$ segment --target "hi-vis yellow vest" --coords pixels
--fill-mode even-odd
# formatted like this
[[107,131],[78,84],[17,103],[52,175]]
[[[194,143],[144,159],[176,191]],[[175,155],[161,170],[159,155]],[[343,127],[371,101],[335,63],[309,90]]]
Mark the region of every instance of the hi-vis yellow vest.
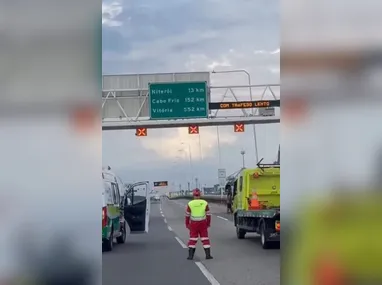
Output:
[[196,199],[189,202],[188,205],[191,211],[191,220],[196,221],[204,220],[206,217],[206,208],[208,204],[205,200],[200,199]]

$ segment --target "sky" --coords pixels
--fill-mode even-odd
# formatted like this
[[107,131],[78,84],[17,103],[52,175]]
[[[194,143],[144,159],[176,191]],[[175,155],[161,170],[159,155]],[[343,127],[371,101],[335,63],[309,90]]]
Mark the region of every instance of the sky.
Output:
[[[252,84],[280,84],[280,43],[279,38],[280,6],[279,1],[269,0],[170,0],[163,1],[153,0],[126,1],[104,1],[102,22],[103,30],[103,75],[124,74],[233,70],[238,69],[246,69],[251,77]],[[242,165],[241,150],[245,151],[244,159],[246,167],[255,167],[255,150],[253,126],[247,125],[244,133],[233,133],[233,126],[219,127],[219,141],[216,127],[200,127],[200,135],[189,135],[187,128],[159,129],[149,129],[147,137],[136,137],[133,130],[103,131],[103,165],[109,165],[125,182],[131,182],[144,180],[153,181],[165,180],[179,188],[179,183],[184,188],[187,183],[197,177],[200,184],[210,186],[218,183],[218,168],[225,168],[228,175],[240,169]],[[256,125],[256,133],[259,157],[271,163],[276,159],[280,137],[279,124]],[[228,74],[211,74],[211,86],[248,85],[248,79],[245,73],[232,73]],[[240,99],[248,100],[248,91],[242,89],[233,91]],[[222,98],[222,90],[217,90],[212,93],[212,100],[219,102]],[[254,97],[260,99],[263,89],[253,89]],[[279,86],[272,89],[279,98]],[[272,99],[270,92],[266,92],[265,99]],[[232,102],[234,98],[230,95],[224,100]]]

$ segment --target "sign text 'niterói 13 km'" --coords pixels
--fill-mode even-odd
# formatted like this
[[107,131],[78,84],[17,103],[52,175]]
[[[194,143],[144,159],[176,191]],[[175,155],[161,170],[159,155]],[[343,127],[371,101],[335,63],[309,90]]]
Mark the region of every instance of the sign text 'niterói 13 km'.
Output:
[[208,87],[206,82],[173,82],[169,83],[153,83],[149,84],[150,112],[150,118],[154,120],[179,119],[198,118],[206,118],[208,115]]

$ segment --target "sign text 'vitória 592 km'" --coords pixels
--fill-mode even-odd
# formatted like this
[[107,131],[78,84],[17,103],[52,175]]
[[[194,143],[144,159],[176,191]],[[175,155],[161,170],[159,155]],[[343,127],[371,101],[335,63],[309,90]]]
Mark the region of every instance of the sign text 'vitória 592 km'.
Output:
[[208,97],[207,82],[172,82],[170,83],[150,83],[149,86],[150,110],[150,118],[154,120],[179,119],[202,118],[206,118],[208,115]]

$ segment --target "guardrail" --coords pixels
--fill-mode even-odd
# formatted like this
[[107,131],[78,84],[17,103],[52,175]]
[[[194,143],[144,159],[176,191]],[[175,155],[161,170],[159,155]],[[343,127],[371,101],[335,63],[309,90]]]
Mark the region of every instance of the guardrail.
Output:
[[[202,198],[208,202],[221,203],[225,203],[227,197],[226,195],[220,196],[222,195],[202,195]],[[174,193],[170,193],[167,197],[171,200],[185,199],[190,200],[192,199],[192,195],[188,194],[182,194]]]

